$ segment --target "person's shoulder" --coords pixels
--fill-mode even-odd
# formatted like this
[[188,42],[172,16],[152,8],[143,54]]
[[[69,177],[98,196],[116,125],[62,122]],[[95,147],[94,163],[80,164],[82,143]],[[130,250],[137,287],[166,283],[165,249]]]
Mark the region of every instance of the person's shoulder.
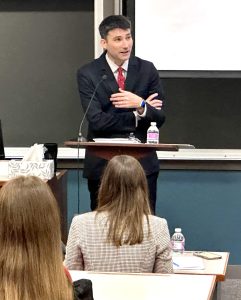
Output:
[[154,224],[158,226],[162,225],[166,225],[167,223],[166,219],[165,218],[157,217],[159,216],[150,215],[149,218],[150,223]]
[[129,61],[129,65],[133,67],[139,71],[139,72],[143,74],[143,73],[148,74],[158,74],[157,70],[152,62],[141,58],[136,56],[132,56]]
[[149,66],[154,66],[152,62],[148,60],[143,59],[137,56],[131,56],[130,61],[131,63],[135,64],[139,64]]
[[73,222],[76,223],[80,223],[90,221],[88,220],[93,220],[95,218],[96,212],[88,212],[86,213],[82,213],[84,214],[77,215],[73,218]]
[[97,67],[102,65],[104,62],[105,58],[102,53],[102,55],[101,56],[85,64],[78,68],[77,73],[77,74],[81,74],[83,73],[85,74],[89,72],[92,72],[92,70],[97,68]]
[[93,60],[87,63],[86,63],[80,67],[79,68],[78,70],[84,70],[88,69],[93,66],[98,62],[99,58],[95,59],[93,59]]
[[94,60],[90,62],[85,64],[78,69],[77,71],[77,75],[81,76],[79,75],[83,74],[87,74],[94,68],[95,64],[95,61],[97,60]]

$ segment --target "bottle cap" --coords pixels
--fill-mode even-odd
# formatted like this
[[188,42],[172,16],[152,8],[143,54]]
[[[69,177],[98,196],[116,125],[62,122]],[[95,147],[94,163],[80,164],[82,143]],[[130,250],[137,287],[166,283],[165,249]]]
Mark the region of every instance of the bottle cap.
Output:
[[181,228],[175,228],[175,232],[180,233],[181,233],[182,229],[181,231]]

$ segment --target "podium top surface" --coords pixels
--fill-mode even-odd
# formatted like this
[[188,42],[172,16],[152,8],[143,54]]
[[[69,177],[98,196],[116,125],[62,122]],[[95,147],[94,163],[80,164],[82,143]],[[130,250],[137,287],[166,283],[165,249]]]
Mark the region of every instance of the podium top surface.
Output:
[[93,155],[100,158],[108,160],[117,155],[129,155],[134,157],[140,159],[149,155],[155,151],[178,151],[178,146],[173,144],[153,144],[135,143],[125,142],[127,143],[112,142],[111,139],[107,142],[87,142],[69,141],[65,142],[65,146],[79,148],[83,148],[87,149]]
[[63,144],[68,147],[79,148],[99,147],[114,148],[136,148],[140,150],[143,149],[149,149],[159,151],[178,151],[179,148],[177,144],[154,144],[134,143],[128,143],[108,142],[85,142],[71,141],[67,141]]

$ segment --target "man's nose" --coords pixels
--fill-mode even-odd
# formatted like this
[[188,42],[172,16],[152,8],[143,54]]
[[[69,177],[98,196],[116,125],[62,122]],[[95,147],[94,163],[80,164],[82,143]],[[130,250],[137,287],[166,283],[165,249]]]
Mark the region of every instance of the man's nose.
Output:
[[122,46],[125,48],[128,48],[129,44],[127,40],[123,40]]

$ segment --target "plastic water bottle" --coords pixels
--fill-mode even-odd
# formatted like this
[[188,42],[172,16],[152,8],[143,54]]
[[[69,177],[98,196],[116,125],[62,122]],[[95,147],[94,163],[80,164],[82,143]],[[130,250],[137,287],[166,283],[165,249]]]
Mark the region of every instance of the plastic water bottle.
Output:
[[175,228],[175,233],[172,235],[171,240],[173,252],[178,254],[178,253],[182,254],[185,249],[185,238],[181,231],[182,231],[181,228]]
[[135,141],[135,136],[133,132],[132,131],[129,135],[128,139],[131,141]]
[[151,126],[148,128],[147,133],[147,144],[158,144],[159,142],[159,130],[156,126],[156,122],[151,122]]

